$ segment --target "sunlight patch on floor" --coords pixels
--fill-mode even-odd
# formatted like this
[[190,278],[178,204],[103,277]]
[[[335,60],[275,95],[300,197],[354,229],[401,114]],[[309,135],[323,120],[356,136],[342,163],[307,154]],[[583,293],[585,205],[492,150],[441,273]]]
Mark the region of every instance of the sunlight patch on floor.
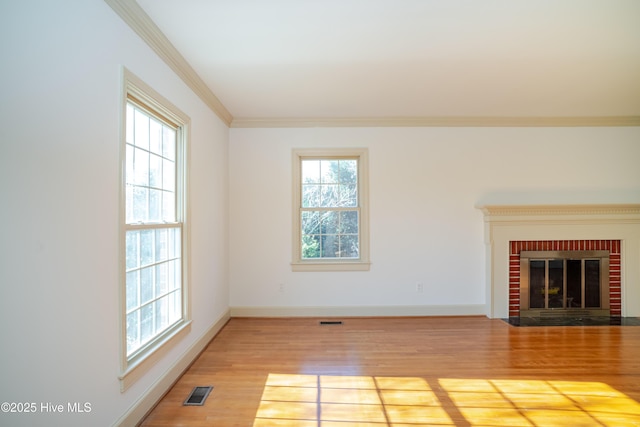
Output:
[[613,427],[640,426],[640,404],[622,393],[603,383],[562,381],[480,379],[451,379],[443,378],[429,381],[418,377],[388,377],[272,374],[268,376],[253,427],[275,426],[320,427],[445,426],[463,425],[477,427],[496,426],[609,426]]
[[640,404],[622,393],[605,384],[596,382],[583,382],[528,380],[443,379],[439,379],[439,383],[460,412],[471,425],[480,425],[492,422],[488,425],[538,426],[557,425],[588,426],[640,426]]

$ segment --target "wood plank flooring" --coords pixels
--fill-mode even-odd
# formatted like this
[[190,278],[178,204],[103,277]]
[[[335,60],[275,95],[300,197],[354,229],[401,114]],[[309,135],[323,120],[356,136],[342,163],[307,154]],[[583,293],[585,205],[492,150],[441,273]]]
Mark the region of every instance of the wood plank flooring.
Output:
[[[233,318],[141,424],[146,427],[209,426],[373,427],[398,426],[640,426],[640,326],[514,327],[500,320],[481,317],[423,317],[419,318],[342,318],[343,325],[319,325],[319,318]],[[181,406],[193,387],[208,385],[215,387],[203,406]]]

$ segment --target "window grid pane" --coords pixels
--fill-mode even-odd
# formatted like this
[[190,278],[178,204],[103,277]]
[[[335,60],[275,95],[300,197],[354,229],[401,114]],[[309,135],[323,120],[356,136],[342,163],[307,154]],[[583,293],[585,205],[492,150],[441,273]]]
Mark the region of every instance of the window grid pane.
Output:
[[[160,333],[173,325],[183,317],[182,308],[180,242],[180,228],[159,228],[152,230],[135,230],[127,231],[127,257],[133,259],[126,273],[127,348],[127,354],[132,354]],[[144,251],[141,245],[145,245]]]
[[302,259],[326,258],[353,259],[359,258],[359,210],[307,210],[301,211],[301,255]]
[[344,159],[326,160],[306,159],[301,161],[302,197],[302,207],[310,208],[353,207],[358,207],[358,159]]
[[126,220],[127,224],[146,223],[176,222],[176,159],[177,132],[174,128],[153,118],[133,104],[127,104],[126,142]]
[[125,177],[125,219],[127,226],[125,252],[126,266],[125,279],[126,339],[127,357],[133,356],[148,343],[183,319],[182,276],[182,236],[181,225],[178,221],[177,153],[178,134],[177,129],[158,119],[129,101],[126,108]]
[[343,159],[301,159],[301,259],[320,259],[325,258],[340,259],[344,258],[357,259],[359,255],[359,238],[358,163],[357,159],[347,158]]
[[[141,294],[147,295],[149,291],[152,299],[154,294],[153,289],[174,289],[180,285],[180,273],[179,269],[181,248],[180,247],[180,228],[159,228],[150,230],[131,230],[126,232],[127,248],[127,277],[140,282]],[[150,290],[142,289],[146,283],[151,283]],[[140,275],[133,275],[136,271]],[[147,301],[141,301],[142,305]]]

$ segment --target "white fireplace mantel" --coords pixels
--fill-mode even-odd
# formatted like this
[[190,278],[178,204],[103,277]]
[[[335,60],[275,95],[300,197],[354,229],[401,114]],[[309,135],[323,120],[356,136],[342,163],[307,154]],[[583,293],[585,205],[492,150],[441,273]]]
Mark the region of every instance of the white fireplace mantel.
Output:
[[579,221],[591,220],[596,219],[600,220],[606,218],[619,220],[627,217],[632,220],[636,220],[640,219],[640,204],[591,204],[587,205],[489,205],[477,206],[485,214],[485,221],[495,222],[506,221],[524,221],[529,220],[533,221],[556,220]]
[[606,240],[613,239],[621,241],[622,297],[622,316],[640,316],[640,204],[587,204],[583,205],[490,205],[476,206],[484,213],[486,254],[486,315],[491,318],[508,318],[509,304],[509,242],[519,240]]

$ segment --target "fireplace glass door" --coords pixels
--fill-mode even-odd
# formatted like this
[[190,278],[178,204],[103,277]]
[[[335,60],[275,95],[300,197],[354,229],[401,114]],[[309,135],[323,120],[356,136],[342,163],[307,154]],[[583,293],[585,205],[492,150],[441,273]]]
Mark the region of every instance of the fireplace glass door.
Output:
[[548,260],[530,260],[529,265],[529,308],[546,309],[569,308],[600,308],[600,260],[576,260],[550,259]]
[[582,254],[571,252],[531,252],[521,253],[521,310],[537,313],[548,311],[558,312],[564,310],[608,310],[608,255],[593,252]]
[[530,275],[529,287],[530,293],[530,308],[546,309],[555,308],[566,308],[567,306],[565,279],[565,269],[564,260],[554,259],[549,260],[531,260],[529,269]]

